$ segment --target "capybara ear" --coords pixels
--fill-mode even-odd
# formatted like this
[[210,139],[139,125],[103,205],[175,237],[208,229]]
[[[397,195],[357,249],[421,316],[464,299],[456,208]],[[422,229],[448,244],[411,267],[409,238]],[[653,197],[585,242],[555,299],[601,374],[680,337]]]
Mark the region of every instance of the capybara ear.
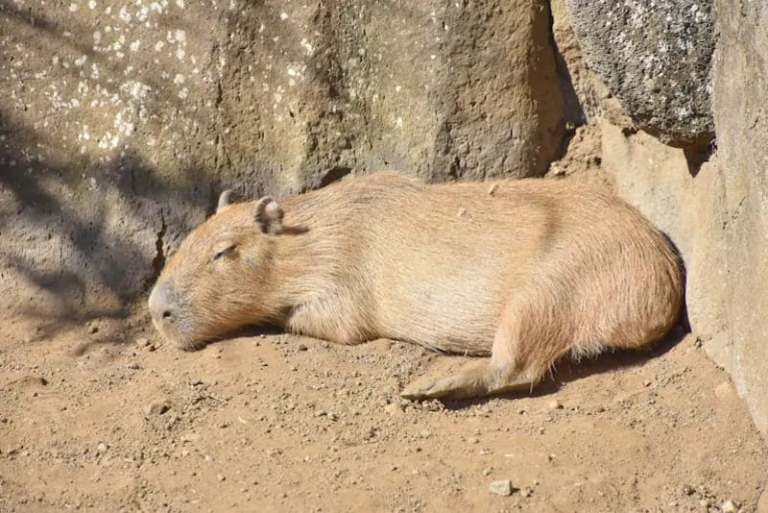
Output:
[[217,213],[230,204],[233,192],[232,190],[228,189],[222,192],[219,197],[216,211]]
[[278,203],[272,198],[268,196],[262,198],[257,202],[256,209],[256,220],[263,234],[264,233],[277,234],[281,233],[283,228],[282,223],[284,212]]

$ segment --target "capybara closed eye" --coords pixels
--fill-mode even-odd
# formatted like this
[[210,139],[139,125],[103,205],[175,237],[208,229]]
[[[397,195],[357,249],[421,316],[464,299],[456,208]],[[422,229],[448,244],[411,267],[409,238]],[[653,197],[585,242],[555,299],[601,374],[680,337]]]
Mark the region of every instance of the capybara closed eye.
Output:
[[247,325],[270,324],[297,333],[345,344],[354,344],[382,337],[406,341],[442,351],[491,356],[490,360],[448,377],[409,386],[402,394],[410,398],[457,398],[487,395],[536,384],[560,356],[596,354],[605,348],[639,348],[659,340],[677,321],[681,312],[683,281],[679,260],[667,240],[634,209],[603,190],[569,182],[535,179],[481,183],[427,185],[394,173],[350,179],[307,194],[230,205],[225,193],[215,214],[187,237],[161,274],[148,302],[154,323],[163,335],[185,349],[197,348]]

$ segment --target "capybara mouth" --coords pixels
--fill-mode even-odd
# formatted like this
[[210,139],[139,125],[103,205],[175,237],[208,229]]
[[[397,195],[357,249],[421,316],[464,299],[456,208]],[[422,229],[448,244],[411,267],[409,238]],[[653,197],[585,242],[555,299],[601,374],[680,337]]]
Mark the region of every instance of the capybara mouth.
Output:
[[176,326],[168,326],[154,319],[152,320],[155,328],[163,340],[181,350],[187,352],[194,352],[202,349],[214,340],[201,337],[191,337],[182,335]]
[[[212,344],[227,340],[245,337],[255,337],[263,335],[279,334],[284,332],[277,328],[268,326],[259,326],[249,325],[234,329],[224,330],[218,335],[190,337],[179,333],[171,334],[165,329],[156,325],[155,327],[164,339],[173,345],[178,349],[185,352],[193,352],[201,350]],[[175,328],[174,331],[179,332]]]
[[277,335],[285,332],[276,327],[268,325],[264,326],[260,325],[248,325],[225,331],[222,335],[206,337],[181,339],[181,337],[172,342],[181,350],[187,352],[192,352],[201,350],[211,344],[233,339],[246,337],[247,338],[269,335]]

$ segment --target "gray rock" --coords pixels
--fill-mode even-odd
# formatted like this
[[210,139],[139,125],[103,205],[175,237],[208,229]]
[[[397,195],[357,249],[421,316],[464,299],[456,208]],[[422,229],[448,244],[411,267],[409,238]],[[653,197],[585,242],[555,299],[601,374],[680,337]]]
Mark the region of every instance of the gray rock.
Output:
[[628,0],[566,0],[571,22],[587,62],[621,104],[636,126],[656,136],[665,143],[677,146],[702,146],[713,140],[715,131],[711,106],[710,64],[715,43],[712,0],[658,0],[651,2]]
[[489,492],[492,494],[502,496],[508,496],[512,495],[513,491],[512,484],[510,480],[500,480],[498,481],[494,481],[489,484]]
[[572,21],[567,11],[566,0],[551,0],[550,5],[552,17],[552,33],[557,53],[557,57],[566,121],[574,126],[592,123],[599,118],[609,119],[615,125],[631,128],[633,125],[616,98],[612,97],[607,87],[588,66],[572,26]]

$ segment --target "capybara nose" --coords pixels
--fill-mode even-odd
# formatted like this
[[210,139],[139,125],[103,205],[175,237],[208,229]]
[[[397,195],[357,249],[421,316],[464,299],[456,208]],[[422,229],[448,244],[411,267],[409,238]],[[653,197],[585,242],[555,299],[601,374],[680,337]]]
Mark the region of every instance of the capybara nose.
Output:
[[149,297],[149,310],[152,317],[155,322],[160,323],[168,322],[173,320],[176,312],[175,299],[176,294],[172,283],[165,281],[156,284]]

